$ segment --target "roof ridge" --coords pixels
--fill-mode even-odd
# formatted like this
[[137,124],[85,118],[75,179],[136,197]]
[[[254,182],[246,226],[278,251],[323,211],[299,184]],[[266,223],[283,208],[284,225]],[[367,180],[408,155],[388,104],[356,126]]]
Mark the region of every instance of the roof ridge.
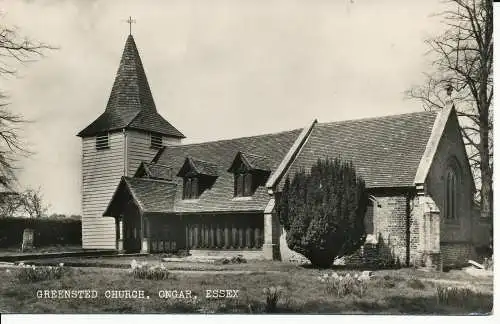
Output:
[[325,122],[318,122],[318,125],[328,125],[340,123],[351,122],[363,121],[370,120],[379,120],[383,119],[396,118],[411,115],[437,114],[440,112],[436,110],[432,110],[430,111],[422,111],[403,113],[386,115],[382,116],[364,117],[358,118],[354,118],[342,120],[333,121]]
[[239,151],[244,155],[248,155],[256,157],[260,157],[262,158],[269,159],[269,157],[261,155],[250,153],[242,151]]
[[154,162],[150,161],[152,162],[148,162],[142,161],[142,163],[145,163],[149,165],[147,166],[154,166],[156,165],[165,167],[170,168],[171,168],[171,166],[159,163]]
[[207,163],[217,165],[217,163],[210,161],[199,159],[191,155],[189,155],[190,158],[195,161],[198,161]]
[[[254,138],[268,136],[273,135],[277,135],[297,131],[301,131],[303,128],[295,128],[293,129],[285,130],[277,132],[273,132],[255,135],[245,136],[230,138],[191,143],[170,144],[166,146],[167,148],[172,147],[182,147],[200,145],[210,144],[220,142],[239,140],[249,138]],[[375,120],[400,117],[408,115],[423,114],[437,114],[439,111],[433,110],[431,111],[421,111],[388,115],[383,116],[365,117],[334,121],[324,122],[317,122],[318,126],[329,125],[339,123],[359,121],[368,120]]]
[[137,119],[140,114],[142,110],[141,110],[137,111],[137,112],[134,117],[130,119],[130,120],[126,125],[125,127],[129,127],[135,119]]
[[177,147],[182,147],[198,145],[204,145],[209,143],[211,144],[219,142],[227,142],[237,140],[253,138],[262,137],[273,135],[277,135],[294,132],[295,131],[299,131],[303,128],[296,128],[294,129],[286,130],[277,132],[261,134],[250,136],[244,136],[231,138],[215,140],[205,141],[203,142],[179,144],[169,144],[164,147],[168,148]]
[[170,183],[176,186],[178,185],[174,182],[170,180],[166,180],[154,178],[139,177],[135,177],[123,176],[124,180],[127,181],[131,180],[134,181],[150,181],[166,183]]
[[267,180],[265,185],[269,190],[273,190],[275,185],[280,181],[283,176],[288,170],[300,153],[303,147],[308,140],[313,130],[317,123],[316,118],[303,128],[301,132],[297,137],[292,145],[289,149],[285,156],[282,158],[281,162]]

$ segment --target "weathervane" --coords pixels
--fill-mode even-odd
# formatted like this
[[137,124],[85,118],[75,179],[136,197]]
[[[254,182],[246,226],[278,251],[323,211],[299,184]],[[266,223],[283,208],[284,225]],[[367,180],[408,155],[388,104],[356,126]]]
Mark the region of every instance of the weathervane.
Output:
[[129,25],[129,33],[131,36],[131,29],[132,23],[136,23],[136,20],[131,18],[131,16],[129,16],[129,17],[126,21]]

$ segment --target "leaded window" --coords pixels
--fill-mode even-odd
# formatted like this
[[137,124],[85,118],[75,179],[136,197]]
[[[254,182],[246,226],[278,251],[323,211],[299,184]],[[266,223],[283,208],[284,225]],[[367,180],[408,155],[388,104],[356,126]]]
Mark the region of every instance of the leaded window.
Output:
[[197,199],[199,196],[199,181],[198,177],[185,177],[184,179],[183,194],[183,199]]
[[253,194],[252,185],[252,175],[250,172],[242,170],[234,175],[235,181],[234,196],[237,197],[251,196]]
[[445,219],[457,219],[457,177],[456,173],[454,169],[450,167],[447,171],[445,181]]

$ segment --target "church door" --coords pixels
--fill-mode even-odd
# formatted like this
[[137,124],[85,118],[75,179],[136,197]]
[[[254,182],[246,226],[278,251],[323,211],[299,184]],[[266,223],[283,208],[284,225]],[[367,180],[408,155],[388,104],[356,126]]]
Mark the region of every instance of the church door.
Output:
[[127,206],[123,221],[124,231],[124,241],[123,243],[125,252],[130,253],[136,253],[140,252],[141,248],[142,235],[141,230],[141,216],[137,208],[133,202],[128,202]]

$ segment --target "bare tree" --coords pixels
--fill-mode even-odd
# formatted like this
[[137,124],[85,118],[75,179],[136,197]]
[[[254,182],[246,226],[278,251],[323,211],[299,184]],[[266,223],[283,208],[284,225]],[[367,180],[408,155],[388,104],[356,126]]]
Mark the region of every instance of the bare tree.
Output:
[[43,199],[40,188],[36,189],[28,189],[23,192],[20,196],[22,207],[27,214],[32,218],[39,218],[45,215],[48,209],[48,206],[44,204]]
[[3,217],[10,217],[15,216],[17,212],[21,210],[22,202],[18,193],[10,192],[5,192],[0,194],[0,218]]
[[[7,107],[7,96],[0,90],[0,184],[8,188],[15,179],[15,171],[14,162],[19,154],[29,153],[23,146],[18,135],[18,126],[25,121],[20,115],[10,112]],[[9,28],[1,23],[2,16],[0,14],[0,77],[15,76],[17,72],[16,66],[30,62],[35,58],[42,56],[44,51],[55,48],[45,44],[20,36],[16,28]]]
[[478,191],[475,196],[480,200],[482,216],[492,216],[493,192],[492,180],[493,168],[493,113],[491,109],[493,94],[492,66],[493,60],[493,6],[492,1],[484,0],[444,0],[449,9],[439,14],[446,28],[443,34],[426,41],[430,49],[427,54],[431,57],[433,70],[426,74],[426,82],[422,85],[407,91],[407,97],[421,100],[425,110],[442,109],[448,101],[452,101],[455,105],[459,119],[461,131],[469,158],[472,171]]

